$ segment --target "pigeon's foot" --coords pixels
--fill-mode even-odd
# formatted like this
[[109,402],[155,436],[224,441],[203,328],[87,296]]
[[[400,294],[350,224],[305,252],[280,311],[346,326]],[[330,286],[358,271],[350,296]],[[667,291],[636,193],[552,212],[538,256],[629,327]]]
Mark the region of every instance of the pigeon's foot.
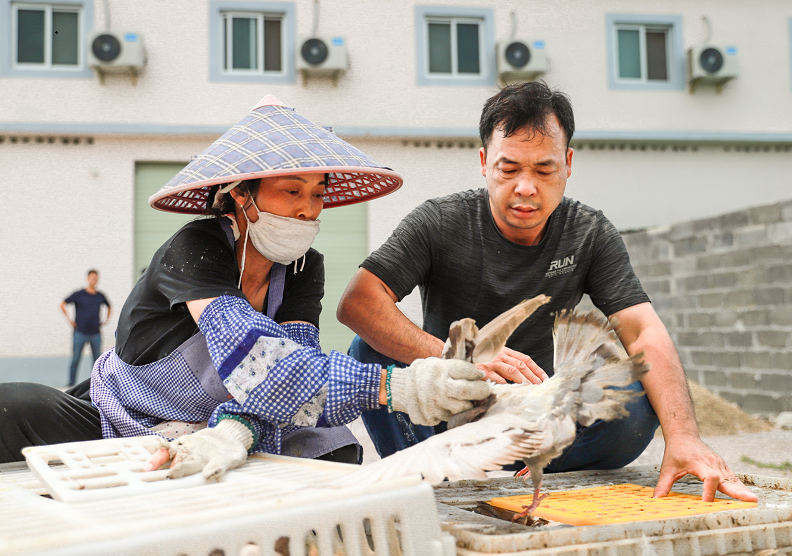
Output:
[[540,495],[538,488],[534,492],[532,503],[530,506],[526,505],[522,506],[524,512],[515,513],[511,520],[514,522],[531,515],[533,511],[537,509],[540,503],[548,494],[544,494]]
[[528,476],[529,478],[530,476],[530,471],[528,467],[526,467],[521,470],[516,473],[515,472],[515,477],[524,477],[524,481],[526,481]]

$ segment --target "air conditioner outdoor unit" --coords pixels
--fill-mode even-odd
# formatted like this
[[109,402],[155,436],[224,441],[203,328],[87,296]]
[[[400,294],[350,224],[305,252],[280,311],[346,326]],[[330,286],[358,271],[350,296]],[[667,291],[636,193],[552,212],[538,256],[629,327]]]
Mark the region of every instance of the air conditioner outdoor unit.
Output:
[[736,47],[721,47],[709,45],[701,45],[689,48],[687,52],[687,59],[688,81],[691,93],[694,92],[696,85],[704,83],[715,84],[719,93],[725,84],[739,75],[739,69],[737,51]]
[[104,81],[104,73],[115,72],[130,72],[135,80],[138,73],[145,65],[145,58],[141,35],[135,32],[102,31],[93,33],[89,38],[88,59],[88,65],[96,71],[101,81]]
[[547,71],[547,59],[543,41],[511,40],[497,43],[497,70],[500,77],[504,82],[528,81]]
[[297,45],[297,61],[296,68],[302,72],[306,72],[314,74],[331,73],[337,73],[348,69],[347,49],[345,39],[340,37],[312,36],[299,39]]

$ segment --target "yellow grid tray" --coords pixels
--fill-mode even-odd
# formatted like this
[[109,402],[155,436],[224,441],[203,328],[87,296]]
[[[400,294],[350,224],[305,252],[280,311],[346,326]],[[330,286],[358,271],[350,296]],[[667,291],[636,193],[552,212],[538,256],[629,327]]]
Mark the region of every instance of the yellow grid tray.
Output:
[[[699,496],[674,492],[663,498],[652,498],[653,488],[628,483],[616,485],[556,492],[551,493],[544,499],[532,515],[562,523],[573,525],[593,525],[654,520],[696,515],[728,510],[755,508],[758,504],[729,499],[716,498],[713,502],[703,502]],[[520,513],[525,505],[531,505],[532,494],[494,498],[489,501],[491,505]]]

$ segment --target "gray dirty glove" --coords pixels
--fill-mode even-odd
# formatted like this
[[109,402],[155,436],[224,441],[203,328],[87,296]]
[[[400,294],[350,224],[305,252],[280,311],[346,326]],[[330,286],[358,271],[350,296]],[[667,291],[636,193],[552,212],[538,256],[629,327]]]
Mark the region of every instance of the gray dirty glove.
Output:
[[389,391],[389,410],[406,412],[414,424],[431,426],[450,419],[453,415],[472,409],[472,400],[481,400],[491,395],[491,385],[481,380],[486,373],[467,361],[431,357],[426,359],[417,359],[407,368],[395,368],[390,371],[389,382],[386,386]]
[[168,478],[178,478],[194,474],[202,471],[207,481],[218,481],[227,470],[236,468],[245,463],[249,449],[253,441],[253,434],[249,428],[240,422],[232,419],[223,419],[215,427],[203,429],[195,433],[183,436],[171,442],[167,446],[174,464],[168,474]]

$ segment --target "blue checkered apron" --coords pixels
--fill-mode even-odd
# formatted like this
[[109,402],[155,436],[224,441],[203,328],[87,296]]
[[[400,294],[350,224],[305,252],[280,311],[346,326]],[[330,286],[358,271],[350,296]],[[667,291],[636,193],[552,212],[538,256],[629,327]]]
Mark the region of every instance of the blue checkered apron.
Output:
[[[200,422],[208,420],[217,406],[231,398],[211,359],[205,337],[199,331],[165,358],[146,365],[134,366],[123,362],[112,348],[97,360],[91,379],[91,399],[100,412],[103,437],[110,438],[155,434],[150,428],[166,421]],[[347,445],[357,444],[359,454],[362,448],[347,427],[318,428],[289,426],[284,432],[280,454],[297,457],[314,458]],[[275,264],[272,273],[267,315],[273,318],[282,301],[286,266]]]

